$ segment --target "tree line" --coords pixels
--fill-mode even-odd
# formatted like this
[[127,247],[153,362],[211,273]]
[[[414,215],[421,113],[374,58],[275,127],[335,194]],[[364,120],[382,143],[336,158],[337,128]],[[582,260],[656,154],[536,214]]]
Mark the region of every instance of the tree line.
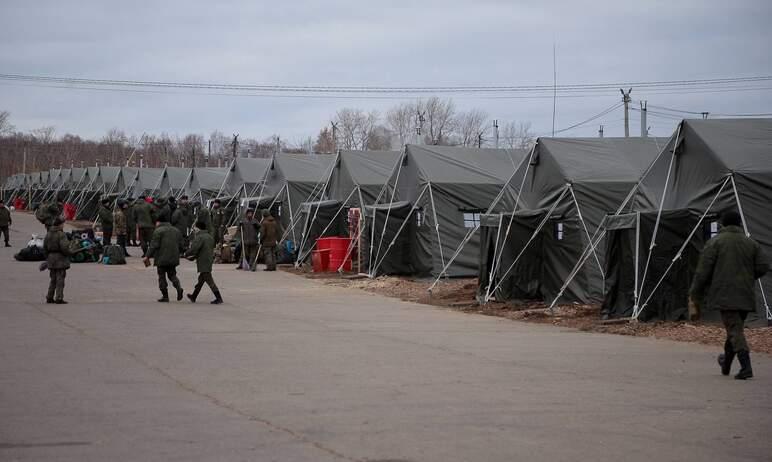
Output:
[[[485,111],[473,108],[467,111],[458,110],[453,100],[431,97],[398,104],[390,108],[382,115],[379,111],[356,108],[342,108],[333,115],[330,123],[321,128],[315,137],[309,137],[293,142],[276,135],[261,139],[230,136],[216,129],[206,137],[202,134],[172,135],[167,133],[130,135],[118,128],[109,129],[100,139],[85,139],[69,132],[58,137],[55,127],[47,126],[26,132],[18,131],[12,124],[11,113],[0,110],[0,179],[25,170],[29,172],[59,168],[101,165],[127,165],[151,167],[176,166],[226,166],[233,156],[267,158],[278,152],[311,153],[331,153],[338,149],[349,150],[380,150],[399,149],[407,143],[477,147],[493,147],[495,143],[493,122]],[[536,140],[529,122],[506,121],[498,130],[499,147],[527,149]]]

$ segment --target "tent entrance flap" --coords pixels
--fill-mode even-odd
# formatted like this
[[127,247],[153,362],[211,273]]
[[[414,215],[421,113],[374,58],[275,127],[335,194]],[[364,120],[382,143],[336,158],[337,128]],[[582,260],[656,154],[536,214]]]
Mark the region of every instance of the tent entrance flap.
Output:
[[339,213],[341,206],[341,202],[334,200],[324,200],[326,201],[305,202],[300,205],[300,220],[303,224],[301,247],[298,259],[305,259],[310,255],[311,251],[316,245],[316,240],[321,237],[328,237],[345,236],[347,228],[346,224],[347,214]]
[[432,264],[431,259],[421,259],[415,249],[417,245],[416,232],[417,225],[416,220],[419,212],[410,202],[402,201],[393,203],[368,206],[365,209],[366,218],[365,223],[366,228],[362,234],[362,252],[376,251],[380,240],[387,244],[395,242],[387,252],[382,251],[376,262],[375,254],[371,260],[370,255],[362,255],[362,261],[369,261],[372,268],[368,268],[368,273],[376,269],[378,274],[390,274],[394,275],[407,274],[427,275],[431,272]]
[[[644,280],[638,281],[637,287],[654,287],[667,270],[673,257],[679,250],[699,221],[700,216],[687,210],[668,211],[641,213],[608,217],[607,223],[606,272],[606,290],[601,312],[613,318],[631,317],[634,313],[636,285],[636,263],[638,275],[642,275],[648,251],[653,248]],[[700,232],[695,233],[682,253],[682,257],[676,261],[638,318],[642,321],[657,320],[684,320],[688,318],[688,293],[703,245],[709,236],[716,217],[710,216]],[[650,246],[656,230],[657,246]],[[704,313],[710,317],[716,318],[716,313]],[[639,240],[636,257],[636,244]]]

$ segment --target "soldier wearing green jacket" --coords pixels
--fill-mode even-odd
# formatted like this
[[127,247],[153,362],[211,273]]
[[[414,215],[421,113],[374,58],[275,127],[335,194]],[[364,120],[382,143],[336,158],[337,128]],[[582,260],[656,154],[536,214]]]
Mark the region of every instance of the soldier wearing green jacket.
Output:
[[136,245],[137,231],[136,222],[134,216],[134,208],[135,202],[133,198],[128,198],[126,201],[127,206],[124,210],[125,215],[126,219],[127,231],[127,245]]
[[188,299],[194,304],[205,282],[216,297],[211,303],[214,304],[219,304],[223,303],[221,295],[212,277],[212,268],[214,260],[213,244],[213,240],[206,229],[206,224],[202,222],[197,222],[196,226],[198,230],[189,249],[186,254],[186,257],[197,262],[198,280],[195,286],[192,294],[187,294]]
[[768,272],[770,266],[765,260],[759,244],[744,234],[741,215],[735,211],[723,212],[720,220],[722,227],[718,235],[707,243],[702,253],[690,292],[690,299],[699,309],[719,310],[727,333],[723,354],[719,355],[718,360],[723,375],[729,375],[733,359],[736,354],[742,368],[734,378],[743,380],[753,377],[748,345],[744,333],[744,322],[748,314],[756,310],[755,281]]
[[192,212],[189,205],[187,196],[182,196],[178,202],[177,208],[173,211],[171,218],[171,224],[180,231],[183,237],[184,247],[187,248],[188,238],[190,232],[192,220]]
[[134,220],[139,230],[140,243],[143,253],[143,257],[147,255],[148,246],[152,237],[155,227],[155,215],[153,207],[147,200],[138,200],[139,203],[135,204],[133,212],[134,216]]
[[199,202],[198,206],[198,210],[196,220],[196,222],[201,222],[205,224],[207,230],[212,238],[214,235],[214,231],[212,227],[212,219],[210,211],[205,204],[200,204]]
[[176,273],[176,269],[179,264],[182,247],[182,237],[177,229],[172,226],[167,220],[159,223],[153,234],[145,259],[145,264],[149,266],[149,261],[152,257],[158,273],[159,286],[162,296],[158,301],[163,303],[169,301],[167,277],[177,292],[177,301],[182,300],[183,294],[183,290]]
[[212,218],[212,225],[213,235],[215,246],[221,243],[224,233],[225,221],[223,208],[222,210],[221,206],[221,202],[219,199],[215,199],[213,202],[211,214]]
[[113,212],[110,207],[111,200],[107,199],[103,199],[101,202],[101,206],[98,211],[98,217],[103,234],[102,243],[104,246],[111,245],[111,239],[113,231]]
[[64,304],[68,303],[63,298],[63,292],[65,284],[66,273],[70,266],[70,262],[69,257],[74,253],[69,240],[63,230],[64,219],[60,217],[56,217],[48,229],[44,242],[44,249],[46,253],[46,262],[49,272],[50,280],[49,287],[46,298],[46,303]]
[[0,200],[0,233],[2,233],[4,238],[5,247],[11,247],[9,243],[9,228],[12,224],[12,219],[10,211],[5,205],[3,200]]

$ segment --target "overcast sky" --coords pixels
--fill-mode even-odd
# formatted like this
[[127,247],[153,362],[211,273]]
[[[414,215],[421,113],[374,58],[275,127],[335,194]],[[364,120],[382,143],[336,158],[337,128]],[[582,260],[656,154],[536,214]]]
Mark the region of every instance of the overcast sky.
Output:
[[[651,81],[772,75],[772,4],[769,0],[589,1],[393,1],[387,2],[351,1],[210,1],[188,0],[150,2],[5,0],[0,3],[0,73],[111,79],[256,84],[406,86],[552,84],[552,47],[556,43],[558,84],[625,81]],[[144,93],[42,87],[0,81],[0,109],[12,112],[12,123],[22,131],[53,124],[58,135],[69,132],[97,139],[113,126],[130,133],[208,134],[214,129],[260,139],[276,133],[291,141],[315,134],[342,107],[386,110],[400,99],[350,99],[225,96],[216,92]],[[655,92],[633,89],[633,99],[673,108],[726,114],[772,112],[772,84],[751,91]],[[499,120],[531,121],[538,135],[552,131],[552,99],[544,97],[521,99],[464,95],[453,98],[461,111],[476,106]],[[602,111],[622,98],[618,91],[578,98],[560,98],[557,102],[557,129],[567,127]],[[596,136],[599,123],[605,124],[607,136],[622,135],[623,113],[621,108],[584,127],[560,134],[566,136]],[[650,115],[649,122],[655,135],[669,135],[676,121]],[[632,112],[632,133],[639,132],[639,113]]]

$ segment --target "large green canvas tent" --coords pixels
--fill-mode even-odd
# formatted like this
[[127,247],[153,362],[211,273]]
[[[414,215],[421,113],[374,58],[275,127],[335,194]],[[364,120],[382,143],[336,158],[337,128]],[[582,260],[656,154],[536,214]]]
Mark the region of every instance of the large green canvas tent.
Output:
[[[472,276],[478,274],[479,236],[475,235],[481,213],[488,211],[492,207],[503,210],[511,209],[514,202],[513,190],[504,186],[528,154],[523,150],[489,149],[415,145],[407,145],[402,153],[388,182],[387,196],[382,199],[384,203],[403,208],[404,203],[411,203],[411,209],[405,213],[401,231],[395,230],[393,239],[387,239],[392,221],[388,206],[382,220],[377,218],[381,206],[372,209],[376,219],[366,232],[368,239],[368,264],[370,276],[382,273],[388,268],[397,273],[424,275]],[[403,259],[393,252],[402,232],[414,232],[409,240],[415,243],[408,263],[398,264]]]
[[[607,213],[613,213],[626,201],[626,211],[655,205],[659,188],[656,174],[650,177],[651,183],[638,183],[644,173],[665,146],[667,139],[655,138],[540,138],[526,162],[521,165],[511,182],[517,185],[518,209],[482,217],[480,265],[478,294],[482,300],[504,300],[520,298],[554,300],[588,303],[603,299],[604,269],[603,253],[595,249],[577,270],[576,274],[572,274],[576,263],[582,260],[584,250],[594,238]],[[634,185],[638,186],[632,196],[627,198]]]
[[[663,186],[659,207],[645,208],[634,218],[617,217],[609,231],[613,245],[608,248],[609,255],[629,253],[625,261],[608,268],[611,272],[603,309],[609,316],[642,319],[683,319],[686,315],[688,288],[697,260],[694,255],[700,251],[705,241],[718,231],[718,214],[728,208],[741,212],[746,233],[759,242],[767,258],[772,258],[772,229],[769,225],[772,215],[772,119],[708,119],[682,121],[649,176],[657,175],[668,180]],[[758,284],[758,304],[755,316],[749,317],[749,322],[762,322],[772,320],[768,299],[772,294],[772,275],[768,274]],[[637,246],[637,253],[630,244],[631,239],[637,239],[645,244]]]

